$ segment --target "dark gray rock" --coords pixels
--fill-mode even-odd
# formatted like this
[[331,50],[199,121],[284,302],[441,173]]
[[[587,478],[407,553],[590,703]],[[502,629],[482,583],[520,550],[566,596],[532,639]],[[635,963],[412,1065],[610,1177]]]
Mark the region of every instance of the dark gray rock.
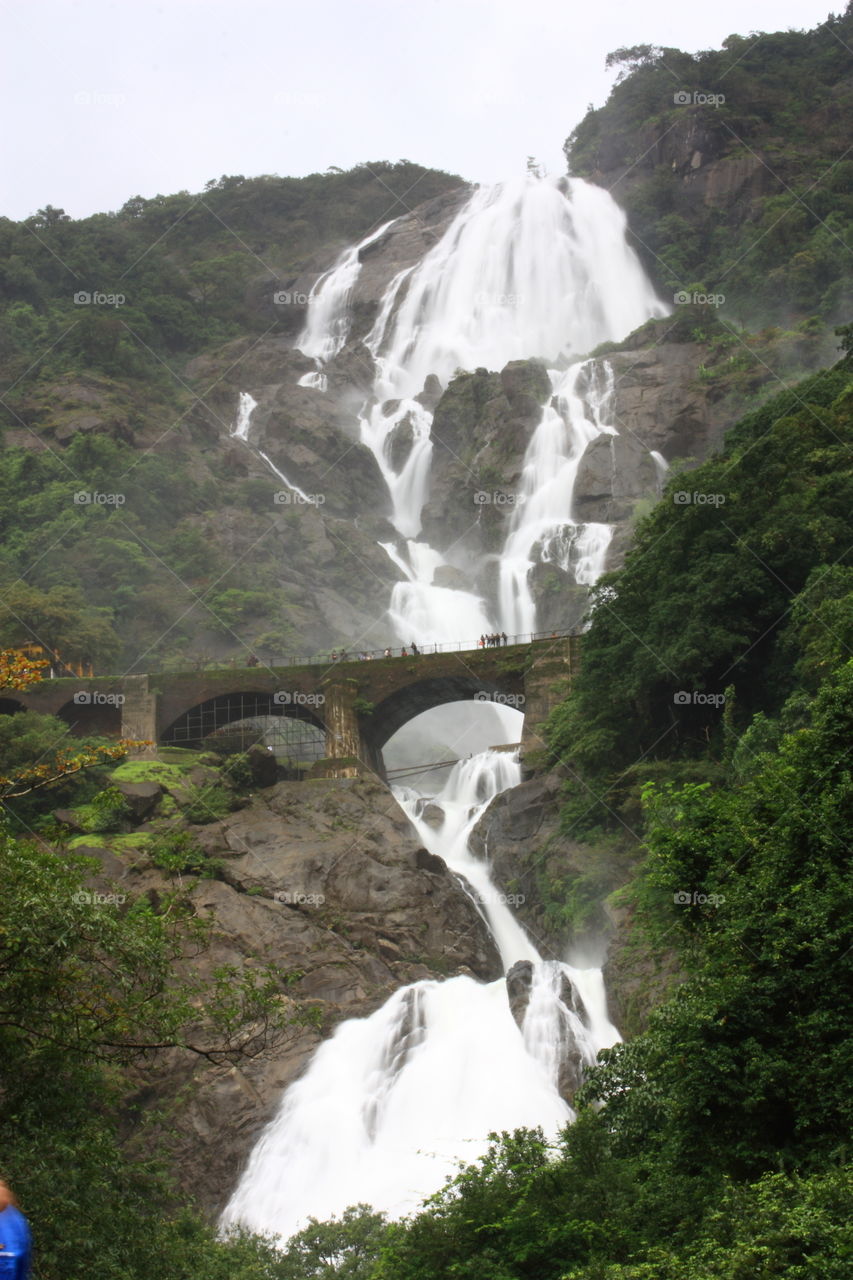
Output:
[[386,448],[389,460],[394,470],[399,473],[403,468],[410,453],[415,438],[414,430],[408,413],[393,429],[389,435]]
[[601,434],[589,443],[579,463],[574,492],[573,515],[580,522],[614,523],[625,520],[631,514],[635,501],[642,498],[656,499],[659,492],[658,470],[649,452],[634,435],[628,432],[620,435]]
[[[193,829],[200,846],[221,866],[220,878],[199,880],[191,894],[196,913],[212,923],[211,948],[176,967],[176,975],[205,979],[223,964],[243,969],[270,965],[280,977],[280,1001],[294,1018],[283,1039],[250,1058],[219,1067],[172,1051],[141,1069],[136,1077],[141,1097],[170,1114],[170,1138],[175,1166],[182,1182],[212,1215],[222,1208],[259,1133],[276,1111],[283,1090],[303,1070],[311,1053],[341,1019],[370,1014],[403,984],[460,972],[488,982],[501,975],[500,958],[474,903],[442,860],[424,850],[408,820],[386,787],[370,778],[345,781],[280,782],[255,796],[246,808],[218,822]],[[141,848],[127,853],[96,849],[106,884],[120,880],[122,892],[161,904],[171,885]],[[408,1053],[419,1035],[415,1007],[397,1048]],[[322,1029],[305,1017],[309,1009],[319,1013]]]
[[532,982],[533,966],[530,961],[522,960],[513,964],[507,973],[505,980],[509,1002],[510,1010],[518,1026],[522,1028],[529,1001]]
[[263,788],[271,786],[278,780],[279,768],[275,755],[270,749],[259,744],[254,744],[246,754],[254,783],[259,787]]
[[67,809],[55,809],[52,814],[54,819],[74,833],[83,833],[85,829],[74,811]]
[[133,820],[138,822],[143,820],[152,814],[159,804],[164,790],[158,782],[136,782],[118,781],[113,784],[122,796]]

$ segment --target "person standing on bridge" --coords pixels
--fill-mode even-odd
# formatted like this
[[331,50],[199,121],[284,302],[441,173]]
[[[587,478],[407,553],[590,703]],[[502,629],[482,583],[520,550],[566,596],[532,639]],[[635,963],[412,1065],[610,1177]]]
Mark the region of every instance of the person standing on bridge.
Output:
[[506,646],[508,642],[508,638],[505,631],[501,633],[502,646]]
[[30,1273],[31,1251],[31,1237],[28,1223],[20,1209],[17,1200],[8,1184],[4,1180],[0,1180],[0,1277],[4,1280],[28,1280]]

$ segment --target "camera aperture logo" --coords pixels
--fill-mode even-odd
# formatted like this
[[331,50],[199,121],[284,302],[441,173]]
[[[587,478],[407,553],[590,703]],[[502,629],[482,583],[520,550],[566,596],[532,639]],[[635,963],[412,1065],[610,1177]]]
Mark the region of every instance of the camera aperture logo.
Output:
[[309,295],[301,292],[281,291],[276,291],[273,295],[273,303],[277,306],[286,306],[290,305],[307,306],[309,302]]

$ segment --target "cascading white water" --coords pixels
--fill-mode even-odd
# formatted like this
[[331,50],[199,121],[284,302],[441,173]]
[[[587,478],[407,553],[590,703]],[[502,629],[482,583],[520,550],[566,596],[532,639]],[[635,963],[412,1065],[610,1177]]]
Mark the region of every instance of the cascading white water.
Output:
[[553,401],[546,406],[525,454],[522,473],[522,486],[500,562],[500,615],[502,628],[512,635],[536,630],[536,608],[528,580],[536,562],[556,564],[566,574],[573,569],[576,583],[592,585],[601,574],[611,535],[610,526],[596,523],[578,524],[573,520],[572,504],[578,467],[587,445],[601,433],[617,434],[605,421],[613,389],[613,371],[605,362],[601,378],[596,362],[585,361],[571,365],[564,374],[552,371]]
[[[556,1089],[562,1047],[569,1043],[584,1062],[593,1062],[598,1050],[619,1040],[607,1017],[600,972],[579,970],[554,962],[544,962],[492,882],[487,865],[471,854],[467,837],[495,794],[519,781],[519,765],[509,753],[490,751],[458,764],[435,801],[445,812],[439,831],[420,819],[425,797],[407,788],[395,793],[426,845],[464,879],[493,933],[505,967],[524,959],[534,964],[529,1006],[521,1030],[511,1014],[504,982],[480,983],[463,975],[443,982],[425,981],[400,989],[370,1018],[345,1021],[317,1051],[304,1075],[287,1090],[277,1116],[263,1134],[221,1221],[225,1229],[240,1224],[287,1238],[310,1216],[325,1218],[361,1201],[396,1215],[413,1209],[464,1161],[472,1161],[487,1148],[489,1132],[539,1126],[553,1136],[574,1114]],[[567,980],[573,984],[576,1009],[569,1008],[560,996]]]
[[[606,192],[582,181],[541,179],[529,174],[517,180],[478,188],[439,241],[415,267],[399,272],[387,286],[374,327],[364,340],[377,365],[373,393],[361,419],[362,439],[372,450],[390,492],[392,520],[402,539],[392,560],[407,576],[394,590],[389,612],[400,639],[421,644],[450,641],[496,629],[486,602],[476,593],[434,585],[435,571],[446,563],[440,553],[415,558],[423,505],[428,498],[431,457],[444,443],[432,437],[432,415],[417,398],[431,374],[444,386],[458,369],[501,369],[509,360],[538,357],[560,367],[606,340],[619,339],[651,317],[665,314],[626,239],[624,214]],[[582,449],[598,430],[568,381],[571,370],[552,374],[562,425],[543,414],[544,430],[531,445],[524,494],[535,502],[514,522],[505,554],[514,564],[502,574],[499,627],[513,635],[536,630],[535,610],[527,579],[536,560],[557,563],[579,583],[593,583],[602,570],[609,540],[608,527],[575,525],[570,518],[571,488]],[[370,239],[347,254],[314,288],[307,326],[296,345],[321,362],[340,348],[348,328],[344,305],[354,282],[358,253]],[[472,491],[482,488],[472,473]]]
[[250,428],[252,415],[258,403],[249,393],[241,392],[239,397],[237,418],[230,434],[247,443]]
[[[361,270],[361,252],[382,237],[394,220],[381,226],[356,245],[348,248],[329,271],[319,277],[309,294],[307,324],[300,337],[298,345],[304,354],[322,363],[327,361],[339,352],[346,342],[349,331],[348,303],[350,294]],[[308,373],[302,381],[302,385],[315,386],[314,375]]]
[[[371,448],[387,485],[398,541],[382,545],[401,575],[388,611],[402,641],[423,644],[466,639],[501,627],[512,635],[536,630],[536,612],[529,579],[536,563],[554,563],[576,583],[594,583],[603,568],[611,531],[608,525],[577,522],[571,503],[583,451],[601,432],[616,432],[608,417],[613,382],[606,367],[579,358],[606,339],[619,339],[651,317],[665,314],[626,241],[624,216],[606,192],[576,180],[558,182],[528,177],[476,191],[422,262],[397,274],[387,287],[366,345],[376,363],[375,384],[361,417],[361,439]],[[287,1236],[310,1216],[324,1218],[362,1200],[396,1215],[414,1208],[462,1160],[477,1159],[492,1132],[536,1125],[553,1135],[573,1114],[556,1087],[566,1061],[587,1065],[619,1036],[609,1020],[601,970],[543,960],[469,845],[470,832],[495,793],[519,781],[518,765],[507,753],[488,752],[456,765],[436,801],[445,815],[438,830],[421,819],[425,797],[405,788],[395,792],[425,845],[462,878],[495,939],[505,970],[520,960],[530,966],[531,986],[521,1029],[511,1014],[505,982],[480,983],[466,977],[416,983],[397,992],[369,1018],[347,1021],[317,1050],[304,1075],[287,1090],[278,1114],[263,1134],[222,1219],[224,1228],[238,1224]],[[552,391],[524,457],[522,483],[500,565],[497,623],[479,594],[448,586],[448,560],[420,537],[433,453],[447,446],[433,435],[425,383],[431,374],[443,388],[458,369],[501,369],[509,360],[539,357],[551,368]],[[361,253],[393,225],[387,224],[345,253],[312,290],[306,327],[296,345],[318,365],[299,382],[322,393],[327,388],[323,366],[341,350],[349,335],[349,297],[361,270]],[[242,396],[234,435],[247,442],[253,401]],[[300,492],[261,454],[288,487]],[[482,487],[472,473],[472,493]]]
[[252,416],[258,404],[250,394],[242,392],[239,397],[237,418],[230,434],[234,438],[239,439],[249,446],[274,474],[299,501],[308,505],[317,505],[317,497],[307,494],[297,485],[288,479],[267,454],[257,446],[251,445],[249,438]]

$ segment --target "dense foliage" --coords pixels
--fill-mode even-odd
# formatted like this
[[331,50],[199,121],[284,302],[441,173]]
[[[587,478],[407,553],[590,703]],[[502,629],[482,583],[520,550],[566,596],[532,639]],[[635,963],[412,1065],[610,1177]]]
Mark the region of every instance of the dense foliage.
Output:
[[[161,901],[93,901],[90,863],[38,840],[0,837],[0,1170],[19,1190],[37,1238],[37,1280],[138,1280],[160,1274],[180,1280],[432,1280],[439,1275],[495,1280],[847,1280],[853,1259],[853,1197],[849,1173],[851,969],[849,852],[853,802],[849,747],[853,726],[853,568],[850,541],[852,389],[849,359],[773,399],[737,425],[720,456],[674,479],[641,527],[624,569],[600,584],[580,678],[550,722],[550,753],[571,775],[564,817],[572,832],[632,820],[644,842],[635,879],[622,893],[650,950],[674,950],[685,980],[637,1038],[604,1054],[578,1099],[579,1119],[551,1146],[536,1132],[497,1136],[489,1155],[454,1179],[406,1223],[391,1224],[362,1205],[332,1223],[312,1223],[282,1251],[250,1235],[222,1241],[191,1207],[182,1209],[152,1136],[162,1118],[128,1113],[127,1068],[166,1048],[227,1059],[248,1050],[273,1020],[286,975],[220,973],[204,991],[184,964],[206,940],[180,887]],[[209,528],[224,504],[215,468],[133,450],[123,437],[149,410],[167,415],[183,407],[169,365],[268,321],[252,290],[292,279],[319,245],[352,239],[398,209],[383,184],[426,200],[457,181],[404,163],[300,179],[224,177],[203,195],[131,200],[120,212],[74,222],[50,207],[20,225],[0,221],[0,353],[10,374],[4,424],[17,431],[45,412],[28,369],[39,356],[37,382],[80,377],[107,391],[122,418],[112,436],[76,434],[61,451],[8,449],[0,456],[1,648],[30,638],[105,667],[150,652],[180,654],[185,635],[174,621],[176,588],[223,628],[246,627],[287,607],[268,565],[257,555],[228,578]],[[639,48],[613,57],[630,71],[570,140],[576,172],[633,166],[651,138],[696,128],[726,157],[758,147],[788,184],[756,205],[698,203],[670,164],[642,168],[626,194],[632,226],[665,288],[722,289],[745,317],[842,315],[849,271],[842,245],[853,222],[848,141],[850,10],[812,33],[727,39],[722,54]],[[14,774],[55,749],[57,721],[25,712],[0,725],[0,773]],[[182,829],[154,840],[153,863],[171,876],[205,871],[195,839]],[[122,507],[74,504],[76,489],[111,491],[119,474],[125,491]],[[717,108],[673,103],[673,85],[726,97]],[[77,305],[74,291],[127,294],[120,310]],[[249,482],[238,498],[251,511]]]
[[[400,160],[298,179],[224,177],[201,193],[131,199],[120,211],[75,221],[53,206],[18,224],[0,218],[0,428],[6,433],[0,462],[0,647],[35,641],[59,650],[66,660],[91,661],[98,673],[153,669],[167,659],[179,666],[202,660],[214,650],[247,657],[253,649],[272,659],[287,654],[306,616],[282,582],[281,565],[290,512],[276,511],[271,501],[278,482],[244,478],[230,469],[207,423],[198,419],[196,395],[237,395],[228,381],[235,359],[228,356],[217,376],[199,382],[188,367],[193,354],[216,352],[230,338],[291,334],[301,325],[305,305],[274,305],[274,294],[290,289],[299,272],[326,267],[340,248],[409,208],[460,184],[455,177]],[[239,534],[228,527],[231,509]]]
[[663,499],[640,525],[623,569],[602,579],[595,592],[592,623],[584,644],[584,665],[572,696],[554,713],[550,725],[551,750],[589,778],[614,780],[639,761],[722,758],[728,747],[727,730],[747,730],[754,713],[796,721],[798,689],[811,690],[833,656],[842,656],[850,639],[851,556],[850,513],[853,508],[853,391],[849,358],[776,397],[737,424],[720,455],[669,480]]
[[618,184],[619,198],[626,206],[637,250],[662,290],[671,296],[683,290],[725,295],[728,313],[751,326],[814,315],[846,321],[853,306],[850,248],[853,237],[853,165],[848,154],[853,107],[849,60],[853,39],[853,5],[809,32],[791,31],[728,36],[721,49],[690,54],[674,48],[645,45],[614,51],[607,61],[623,69],[604,108],[590,111],[566,141],[566,153],[574,172]]
[[[208,184],[204,192],[130,199],[119,211],[72,221],[61,208],[49,206],[20,223],[0,218],[0,354],[13,409],[21,397],[16,384],[37,357],[39,378],[79,367],[123,377],[158,380],[158,365],[163,360],[159,380],[168,387],[168,361],[248,330],[261,332],[277,321],[272,305],[265,314],[252,305],[246,291],[252,283],[287,286],[319,247],[352,242],[383,222],[459,184],[461,179],[404,161],[367,163],[350,170],[297,178],[225,176]],[[75,295],[121,298],[120,304],[75,303]]]
[[139,1114],[137,1144],[131,1152],[119,1140],[129,1119],[124,1069],[170,1047],[228,1062],[254,1051],[284,1027],[278,997],[287,975],[221,969],[207,982],[196,977],[188,961],[205,947],[209,928],[195,917],[185,890],[175,890],[155,906],[146,897],[131,899],[121,892],[92,891],[93,861],[10,835],[0,830],[0,1127],[4,1174],[19,1189],[37,1241],[36,1275],[43,1280],[97,1275],[113,1280],[162,1274],[185,1276],[281,1275],[271,1268],[276,1256],[261,1242],[237,1241],[227,1249],[217,1244],[212,1230],[189,1213],[174,1211],[175,1192],[146,1132],[157,1116]]
[[[437,1275],[523,1280],[743,1280],[781,1275],[807,1280],[842,1280],[853,1262],[853,1180],[850,1169],[853,984],[853,894],[849,858],[853,813],[853,570],[850,566],[849,367],[844,363],[784,394],[737,426],[724,455],[673,484],[642,529],[624,570],[606,583],[593,618],[581,679],[552,719],[552,746],[588,784],[581,800],[570,792],[566,822],[577,833],[579,810],[648,745],[657,759],[633,770],[634,792],[641,784],[643,851],[634,880],[620,893],[650,951],[674,951],[684,980],[635,1039],[602,1054],[577,1100],[579,1119],[551,1146],[537,1133],[502,1134],[484,1159],[463,1171],[407,1222],[390,1225],[375,1244],[374,1278],[426,1280]],[[687,673],[698,690],[728,687],[726,707],[672,702]],[[672,501],[688,485],[691,492],[727,494],[723,506]],[[657,733],[684,704],[687,715],[655,746]]]
[[[96,671],[151,670],[168,656],[178,663],[198,654],[198,632],[227,640],[244,657],[253,645],[277,655],[285,654],[291,637],[286,618],[287,597],[276,571],[276,542],[271,538],[248,560],[229,558],[211,533],[229,504],[257,505],[251,481],[225,483],[222,475],[200,473],[188,450],[172,456],[139,452],[109,437],[76,434],[62,456],[51,450],[37,453],[17,448],[0,452],[0,647],[34,640],[61,653],[65,660],[93,661]],[[79,503],[74,496],[81,492],[112,493],[119,487],[124,501],[118,504]],[[269,511],[274,478],[259,485]],[[260,517],[259,529],[269,532],[270,520]],[[243,523],[252,529],[250,513]]]

